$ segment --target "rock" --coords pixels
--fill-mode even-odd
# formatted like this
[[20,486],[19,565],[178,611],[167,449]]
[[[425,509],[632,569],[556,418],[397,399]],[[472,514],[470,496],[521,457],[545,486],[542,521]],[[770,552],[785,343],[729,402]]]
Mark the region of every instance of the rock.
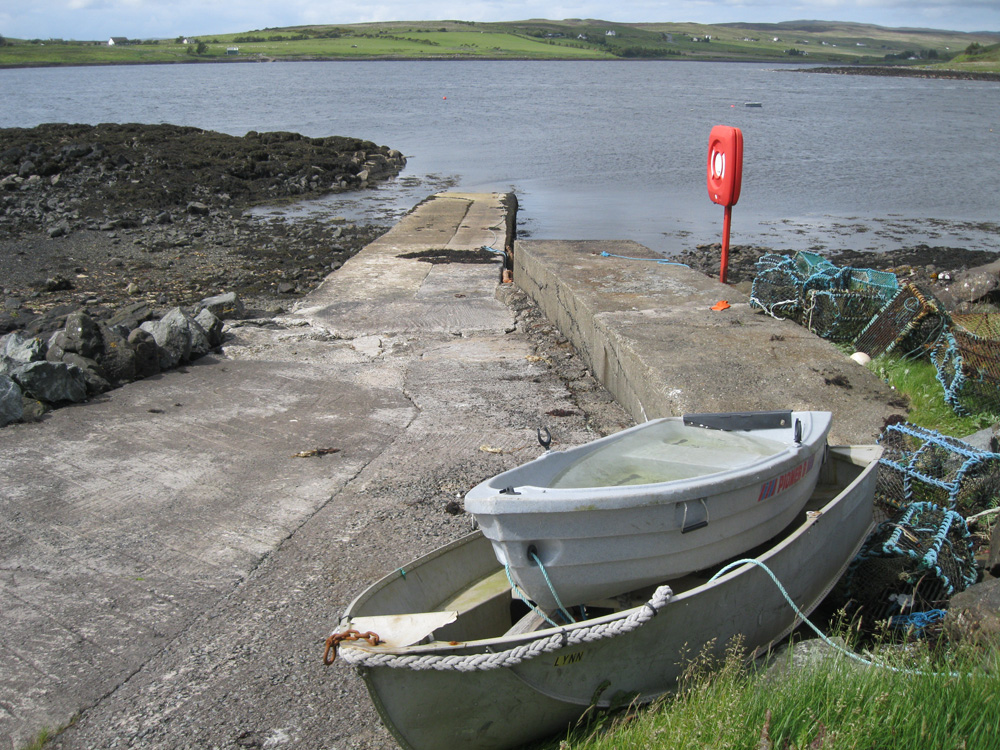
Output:
[[203,308],[195,318],[195,322],[205,331],[210,349],[213,349],[221,345],[223,340],[223,322],[207,308]]
[[[759,661],[759,665],[766,668],[765,679],[781,679],[795,672],[821,665],[827,660],[833,658],[838,658],[843,654],[820,638],[814,638],[796,642],[790,647],[787,642],[780,645],[763,659]],[[837,646],[846,650],[846,643],[840,636],[829,639]]]
[[65,330],[59,330],[52,334],[48,341],[46,355],[46,360],[54,362],[58,362],[62,361],[67,352],[65,345],[67,341]]
[[22,397],[21,389],[16,382],[6,375],[0,375],[0,428],[22,419],[23,414]]
[[159,349],[159,361],[161,369],[168,369],[203,355],[212,349],[207,333],[194,319],[180,308],[173,308],[160,321],[144,323],[139,327],[152,335]]
[[948,288],[950,295],[959,302],[972,302],[980,299],[1000,287],[1000,280],[993,269],[980,268],[960,273],[955,277],[954,282]]
[[57,276],[46,279],[43,285],[43,290],[47,292],[51,292],[71,290],[75,288],[73,282],[61,276]]
[[983,645],[1000,640],[1000,579],[987,579],[951,597],[948,610],[944,621],[944,629],[952,639],[966,641],[976,644]]
[[147,321],[155,320],[156,316],[153,310],[147,302],[141,301],[129,305],[121,309],[106,322],[109,327],[118,331],[121,335],[126,336],[143,323]]
[[991,536],[991,541],[985,567],[994,577],[1000,576],[1000,521],[994,521],[994,524]]
[[159,321],[146,321],[139,327],[152,335],[159,350],[159,364],[161,369],[170,369],[189,359],[191,351],[191,343],[189,319],[180,308],[174,308]]
[[235,293],[230,292],[206,298],[201,300],[200,305],[202,309],[207,310],[220,320],[235,319],[243,318],[245,311],[243,302],[239,299]]
[[197,201],[192,201],[187,204],[186,209],[189,214],[203,216],[207,216],[210,212],[209,207],[204,203]]
[[88,395],[93,395],[105,392],[111,390],[112,386],[104,376],[97,362],[74,353],[67,353],[64,357],[63,362],[68,365],[80,369],[84,375]]
[[95,358],[102,375],[113,384],[117,386],[134,380],[136,376],[136,354],[132,347],[121,333],[101,324],[100,329],[103,342],[102,350]]
[[36,338],[27,336],[20,332],[16,331],[3,337],[0,341],[2,345],[0,349],[0,359],[13,364],[21,364],[45,359],[46,347],[42,341]]
[[[206,330],[200,323],[197,318],[187,318],[189,326],[188,329],[191,343],[189,360],[193,360],[201,357],[209,353],[214,347]],[[212,326],[212,319],[219,320],[207,312],[204,319]],[[221,326],[219,332],[221,336]]]
[[57,238],[69,234],[70,230],[70,225],[66,221],[62,221],[48,228],[48,236],[51,238]]
[[80,368],[60,362],[37,361],[21,365],[12,372],[11,376],[21,387],[27,395],[43,401],[55,404],[66,402],[78,403],[84,401],[87,395],[86,377]]
[[65,341],[62,347],[66,352],[73,352],[85,357],[93,359],[103,350],[103,339],[98,323],[85,313],[81,312],[75,312],[67,316],[65,328]]
[[159,349],[152,334],[140,328],[137,328],[130,332],[127,340],[134,353],[135,376],[140,379],[160,373]]

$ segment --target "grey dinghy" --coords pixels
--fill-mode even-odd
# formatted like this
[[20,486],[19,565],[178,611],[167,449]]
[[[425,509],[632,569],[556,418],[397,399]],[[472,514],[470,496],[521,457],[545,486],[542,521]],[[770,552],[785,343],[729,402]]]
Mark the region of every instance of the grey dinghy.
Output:
[[535,460],[498,475],[472,489],[465,498],[465,509],[472,513],[514,582],[543,609],[591,602],[709,567],[770,539],[795,518],[815,486],[831,420],[830,412],[785,411],[694,415],[654,420],[569,450],[548,452]]
[[[766,571],[748,562],[712,580],[710,570],[621,597],[614,608],[585,607],[587,620],[552,628],[514,596],[504,571],[494,556],[489,540],[476,531],[423,557],[370,586],[351,603],[327,645],[359,669],[381,718],[403,748],[414,750],[450,748],[509,749],[563,730],[591,705],[608,706],[633,697],[644,703],[674,688],[686,659],[706,650],[720,656],[734,636],[741,635],[747,648],[762,648],[787,634],[800,621]],[[837,581],[870,531],[879,446],[831,448],[812,497],[786,530],[748,555],[767,566],[805,615],[813,610]]]

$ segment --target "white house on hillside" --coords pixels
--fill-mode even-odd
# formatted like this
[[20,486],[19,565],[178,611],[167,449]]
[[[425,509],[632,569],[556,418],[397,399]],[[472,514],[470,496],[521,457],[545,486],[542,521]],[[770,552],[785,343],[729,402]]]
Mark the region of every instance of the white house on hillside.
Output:
[[108,46],[124,45],[129,43],[128,38],[124,37],[110,37],[108,42]]

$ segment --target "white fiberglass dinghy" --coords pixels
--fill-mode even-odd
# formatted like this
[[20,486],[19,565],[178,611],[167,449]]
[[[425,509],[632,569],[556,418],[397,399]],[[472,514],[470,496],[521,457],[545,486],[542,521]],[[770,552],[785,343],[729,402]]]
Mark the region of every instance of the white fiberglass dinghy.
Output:
[[793,520],[815,487],[831,422],[830,412],[781,411],[692,415],[654,420],[566,451],[554,451],[483,482],[468,493],[464,501],[514,582],[543,609],[592,602],[709,567],[770,539]]

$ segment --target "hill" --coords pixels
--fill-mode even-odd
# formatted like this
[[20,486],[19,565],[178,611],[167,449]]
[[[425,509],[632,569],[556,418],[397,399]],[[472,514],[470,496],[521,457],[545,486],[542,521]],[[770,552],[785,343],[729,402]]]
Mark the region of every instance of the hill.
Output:
[[[927,29],[896,29],[862,24],[819,21],[793,21],[775,24],[614,23],[594,19],[534,20],[491,23],[456,21],[392,22],[274,28],[169,40],[134,40],[110,46],[107,40],[84,42],[60,40],[8,40],[0,49],[0,66],[108,64],[119,63],[363,59],[648,59],[914,65],[949,63],[968,49],[981,50],[1000,43],[1000,32],[967,33]],[[970,59],[960,58],[954,64],[983,70],[1000,69],[996,62],[977,53]]]

